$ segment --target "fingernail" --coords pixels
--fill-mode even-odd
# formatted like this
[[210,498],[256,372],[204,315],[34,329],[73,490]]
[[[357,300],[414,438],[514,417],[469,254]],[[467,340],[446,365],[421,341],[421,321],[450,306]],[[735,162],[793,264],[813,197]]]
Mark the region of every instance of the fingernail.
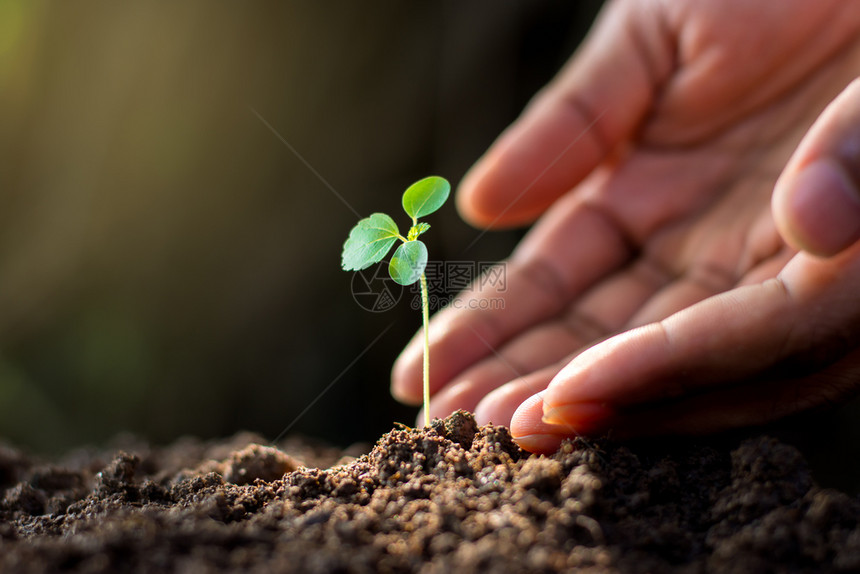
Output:
[[791,200],[797,233],[810,251],[822,255],[832,255],[849,246],[860,237],[860,196],[850,177],[839,163],[830,159],[821,159],[808,165],[797,175],[794,183],[793,196]]
[[582,432],[609,418],[613,411],[604,404],[596,403],[573,403],[561,405],[552,405],[544,402],[542,421],[547,424],[572,426],[576,432]]
[[522,448],[530,452],[541,454],[550,454],[555,453],[563,440],[568,437],[559,435],[547,434],[531,434],[518,437],[512,437],[515,442]]

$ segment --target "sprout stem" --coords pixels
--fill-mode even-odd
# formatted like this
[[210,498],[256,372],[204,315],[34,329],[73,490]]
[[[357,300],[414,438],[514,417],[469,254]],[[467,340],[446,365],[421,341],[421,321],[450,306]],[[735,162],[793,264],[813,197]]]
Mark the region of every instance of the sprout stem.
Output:
[[424,342],[423,365],[423,402],[424,408],[425,426],[429,427],[430,423],[429,406],[430,402],[429,381],[429,298],[426,277],[423,272],[420,277],[423,319]]

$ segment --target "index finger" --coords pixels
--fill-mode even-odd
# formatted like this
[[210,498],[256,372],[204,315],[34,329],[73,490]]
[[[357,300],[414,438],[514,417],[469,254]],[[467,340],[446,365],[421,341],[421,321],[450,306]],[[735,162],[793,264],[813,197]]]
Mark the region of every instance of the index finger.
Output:
[[558,198],[579,183],[621,143],[631,137],[653,103],[655,91],[671,73],[674,65],[673,52],[657,3],[620,1],[608,4],[580,49],[556,78],[530,104],[519,119],[505,131],[465,177],[457,195],[458,208],[465,219],[479,226],[489,228],[514,226],[532,222]]

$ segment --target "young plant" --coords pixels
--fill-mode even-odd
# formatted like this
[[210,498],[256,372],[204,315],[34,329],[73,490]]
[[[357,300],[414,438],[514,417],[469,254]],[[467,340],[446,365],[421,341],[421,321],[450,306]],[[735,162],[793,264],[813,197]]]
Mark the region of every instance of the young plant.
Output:
[[402,203],[404,210],[412,219],[412,224],[406,236],[401,235],[394,220],[386,214],[376,213],[358,222],[351,231],[344,245],[342,255],[342,268],[347,271],[356,271],[364,269],[382,260],[398,240],[402,242],[395,251],[389,263],[389,274],[394,281],[405,286],[420,282],[422,308],[424,344],[423,363],[423,397],[425,424],[429,427],[429,298],[425,270],[428,260],[427,246],[417,238],[430,228],[429,224],[417,220],[438,210],[446,201],[450,193],[450,184],[443,177],[431,176],[412,184],[403,194]]

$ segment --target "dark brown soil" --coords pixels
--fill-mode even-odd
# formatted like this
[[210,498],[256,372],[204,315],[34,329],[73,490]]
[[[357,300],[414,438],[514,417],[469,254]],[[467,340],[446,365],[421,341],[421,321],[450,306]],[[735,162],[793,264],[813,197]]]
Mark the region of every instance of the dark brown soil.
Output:
[[675,444],[627,445],[571,441],[552,457],[528,456],[513,443],[505,427],[477,427],[471,415],[459,412],[425,430],[402,428],[384,435],[368,454],[357,456],[288,441],[276,448],[259,445],[261,438],[246,434],[215,444],[181,441],[165,449],[130,443],[120,452],[79,451],[54,464],[40,464],[8,446],[0,449],[0,572],[423,572],[819,572],[860,570],[860,500],[814,485],[803,457],[792,447],[764,437],[744,441],[732,450]]

